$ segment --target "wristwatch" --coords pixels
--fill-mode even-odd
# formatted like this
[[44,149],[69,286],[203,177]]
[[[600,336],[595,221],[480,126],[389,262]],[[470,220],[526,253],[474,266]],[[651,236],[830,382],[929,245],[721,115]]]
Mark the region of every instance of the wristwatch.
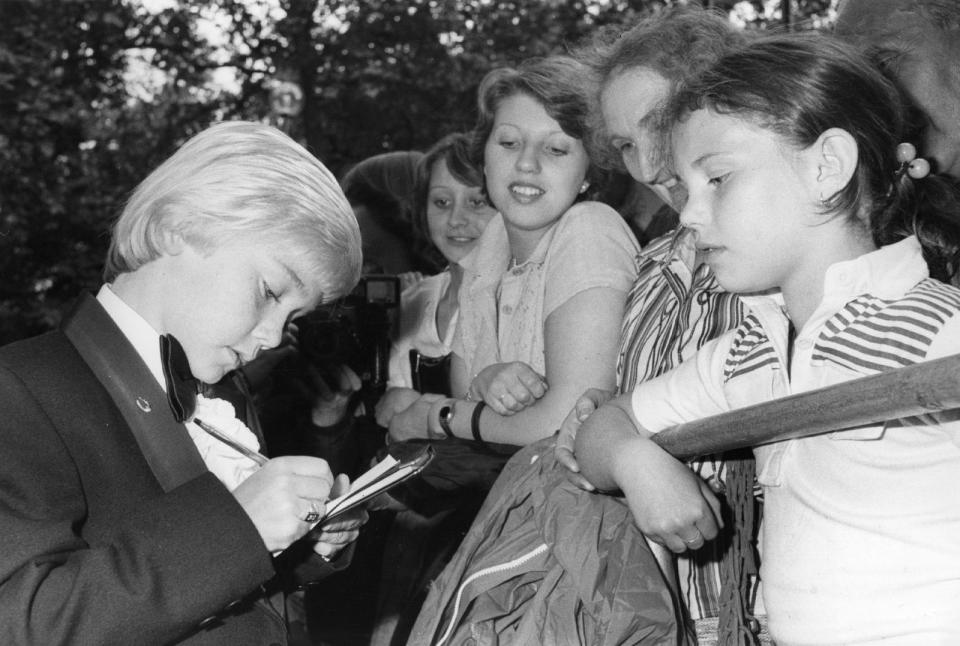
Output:
[[442,429],[448,438],[455,438],[451,426],[454,414],[454,410],[452,405],[443,405],[439,411],[439,423]]

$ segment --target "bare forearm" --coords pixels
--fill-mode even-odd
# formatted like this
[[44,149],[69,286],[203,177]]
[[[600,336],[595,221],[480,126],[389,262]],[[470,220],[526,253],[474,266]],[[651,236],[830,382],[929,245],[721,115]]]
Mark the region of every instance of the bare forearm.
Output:
[[[590,371],[594,364],[604,364],[605,362],[591,358],[579,364],[586,367],[573,379],[565,374],[555,376],[546,393],[525,408],[510,415],[499,415],[490,405],[484,408],[479,419],[479,429],[482,437],[485,441],[518,445],[530,444],[555,433],[582,393],[590,388],[611,389],[615,385],[612,371],[595,369]],[[472,436],[470,419],[476,403],[469,401],[462,395],[456,408],[455,422],[451,425],[455,436],[468,438]]]
[[[466,439],[474,439],[474,417],[476,417],[476,427],[482,440],[487,442],[520,445],[526,445],[548,436],[556,431],[563,419],[556,419],[544,398],[528,408],[511,416],[501,416],[485,405],[479,413],[475,415],[478,403],[462,399],[446,400],[445,404],[453,406],[454,413],[450,426],[455,437]],[[438,416],[439,405],[435,405],[430,420]]]
[[583,475],[596,487],[603,490],[612,490],[620,488],[618,473],[625,455],[630,453],[627,447],[649,436],[648,432],[638,430],[629,411],[629,395],[623,395],[598,408],[582,425],[576,437],[575,454]]
[[577,397],[548,391],[544,396],[525,409],[509,416],[502,416],[488,408],[483,411],[480,423],[480,428],[483,439],[487,441],[523,445],[529,444],[551,435],[558,430],[566,415],[573,407]]

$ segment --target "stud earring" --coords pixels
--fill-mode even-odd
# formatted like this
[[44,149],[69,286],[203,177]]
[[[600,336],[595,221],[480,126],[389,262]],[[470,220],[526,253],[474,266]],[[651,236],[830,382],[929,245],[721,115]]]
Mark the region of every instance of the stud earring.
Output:
[[579,195],[585,193],[588,189],[590,185],[588,181],[584,181],[581,186],[579,191]]

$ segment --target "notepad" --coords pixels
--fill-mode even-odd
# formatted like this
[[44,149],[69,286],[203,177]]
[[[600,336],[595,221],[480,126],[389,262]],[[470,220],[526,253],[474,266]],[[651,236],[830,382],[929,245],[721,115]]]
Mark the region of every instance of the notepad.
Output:
[[366,502],[396,485],[419,473],[430,461],[435,454],[431,445],[413,445],[402,443],[389,448],[390,453],[369,470],[357,478],[351,485],[349,492],[327,502],[324,515],[313,528],[318,528],[337,516]]

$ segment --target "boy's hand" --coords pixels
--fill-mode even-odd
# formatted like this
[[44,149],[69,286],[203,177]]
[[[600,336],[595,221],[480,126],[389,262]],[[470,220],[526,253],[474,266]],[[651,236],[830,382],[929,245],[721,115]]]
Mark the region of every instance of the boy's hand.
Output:
[[377,403],[375,409],[376,420],[379,425],[385,427],[389,427],[391,421],[395,415],[405,410],[420,398],[420,393],[414,389],[406,388],[390,388],[384,394]]
[[285,456],[269,460],[263,467],[241,483],[232,493],[254,524],[268,550],[272,553],[282,551],[305,534],[315,522],[305,520],[311,512],[322,515],[334,482],[334,478],[326,462],[320,458],[305,456]]
[[511,362],[491,365],[483,369],[471,383],[469,390],[470,397],[475,401],[483,401],[493,410],[500,415],[509,416],[531,405],[546,393],[548,386],[545,378],[523,362]]
[[[327,560],[332,560],[347,546],[358,538],[360,528],[368,521],[368,512],[362,506],[343,513],[328,523],[324,523],[315,528],[311,536],[315,536],[317,540],[313,548],[315,553]],[[344,473],[337,476],[330,493],[330,499],[335,498],[345,494],[349,491],[350,483],[349,479]]]
[[713,539],[723,525],[719,501],[706,483],[683,464],[672,457],[648,438],[640,437],[622,446],[614,466],[616,480],[624,494],[639,529],[653,540],[678,553],[702,547],[705,541]]
[[575,456],[575,439],[581,425],[594,411],[613,397],[613,391],[597,389],[590,389],[578,398],[573,410],[568,414],[560,428],[556,442],[555,453],[557,461],[568,470],[568,478],[577,486],[587,491],[594,491],[595,487],[584,477],[580,473],[580,468]]

